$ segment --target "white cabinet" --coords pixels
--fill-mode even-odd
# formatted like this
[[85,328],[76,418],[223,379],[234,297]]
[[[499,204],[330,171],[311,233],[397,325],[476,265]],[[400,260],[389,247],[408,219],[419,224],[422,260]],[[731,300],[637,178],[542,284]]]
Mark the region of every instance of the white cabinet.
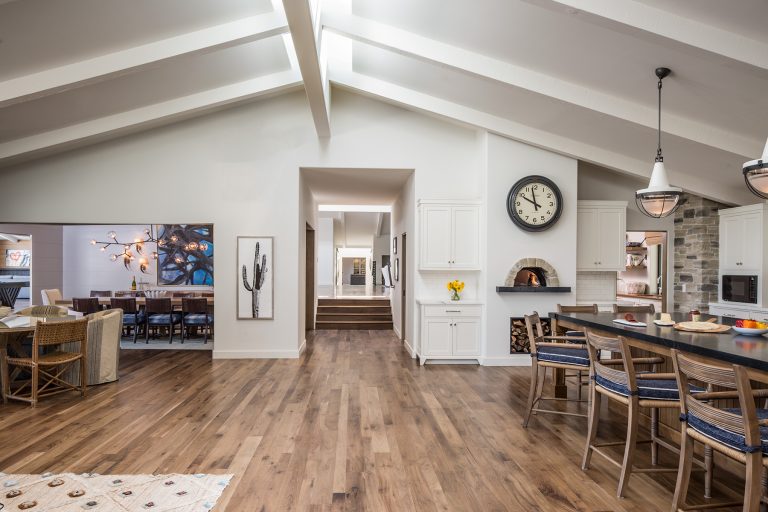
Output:
[[627,203],[622,201],[579,201],[577,209],[577,270],[584,271],[621,271],[625,269],[626,263],[625,249],[626,231],[626,211]]
[[720,242],[721,258],[720,267],[722,271],[728,272],[732,271],[737,272],[744,271],[761,272],[763,255],[761,250],[762,244],[762,212],[757,212],[741,214],[721,214],[720,225]]
[[420,270],[444,270],[448,269],[463,270],[480,270],[480,207],[478,203],[468,202],[438,202],[421,200],[419,204],[419,208],[421,220],[421,235]]
[[768,322],[768,310],[756,308],[752,309],[733,307],[730,304],[722,305],[718,303],[709,303],[709,314],[724,317],[738,319],[746,319],[755,320],[763,322]]
[[420,358],[422,366],[429,359],[474,359],[479,361],[480,356],[481,324],[481,306],[477,304],[463,305],[438,302],[421,302],[421,345]]

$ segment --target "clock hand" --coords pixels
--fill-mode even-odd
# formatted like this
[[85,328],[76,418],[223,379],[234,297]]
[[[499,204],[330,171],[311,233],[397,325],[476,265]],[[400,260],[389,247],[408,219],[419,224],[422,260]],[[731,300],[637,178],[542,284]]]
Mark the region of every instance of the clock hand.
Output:
[[534,204],[536,212],[541,206],[536,201],[535,195],[535,191],[531,190],[533,199],[532,203]]
[[521,197],[532,204],[537,205],[537,203],[526,197],[522,194],[519,196]]

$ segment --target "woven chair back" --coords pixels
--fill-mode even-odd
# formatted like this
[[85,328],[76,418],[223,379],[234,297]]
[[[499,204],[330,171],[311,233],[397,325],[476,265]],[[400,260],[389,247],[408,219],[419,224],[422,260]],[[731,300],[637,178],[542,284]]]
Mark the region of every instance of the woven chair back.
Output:
[[33,341],[33,346],[34,350],[33,355],[37,356],[39,347],[65,344],[70,343],[78,343],[85,344],[87,340],[87,333],[88,319],[84,318],[72,321],[40,322],[36,324]]
[[[637,391],[636,372],[632,360],[631,351],[626,339],[622,337],[615,338],[598,335],[588,329],[586,332],[587,348],[594,375],[626,386],[630,392]],[[616,369],[613,365],[605,365],[600,360],[600,351],[604,350],[613,353],[620,353],[623,364],[623,370]]]
[[621,305],[613,304],[613,312],[617,314],[620,313],[626,313],[649,314],[655,314],[655,308],[653,304],[641,305]]
[[564,306],[560,304],[557,304],[557,309],[558,313],[587,313],[598,314],[598,308],[597,304],[587,305],[574,305]]

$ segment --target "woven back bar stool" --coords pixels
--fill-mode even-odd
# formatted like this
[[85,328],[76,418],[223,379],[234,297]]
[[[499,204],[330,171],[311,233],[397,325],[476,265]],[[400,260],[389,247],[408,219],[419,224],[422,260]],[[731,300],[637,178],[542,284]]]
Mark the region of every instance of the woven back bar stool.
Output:
[[[587,305],[576,305],[564,306],[560,304],[557,304],[557,309],[558,313],[584,313],[597,314],[599,311],[597,304]],[[588,379],[586,382],[584,379],[583,371],[578,371],[574,374],[566,374],[566,378],[572,377],[576,377],[578,383],[577,392],[577,397],[580,401],[582,398],[582,392],[583,386],[588,384]],[[571,336],[584,338],[586,334],[582,331],[577,331],[566,331],[565,335],[571,337]]]
[[[679,395],[674,373],[655,373],[658,364],[663,362],[662,357],[651,357],[633,358],[628,344],[624,337],[614,338],[599,336],[587,329],[587,350],[591,363],[590,404],[587,439],[582,467],[583,471],[589,469],[592,453],[598,453],[621,469],[616,496],[623,497],[632,473],[665,472],[673,472],[677,469],[656,467],[658,462],[658,446],[664,447],[678,454],[679,449],[658,436],[658,409],[663,408],[675,409],[680,407]],[[627,436],[625,441],[599,443],[595,442],[598,430],[601,400],[602,396],[627,406],[628,410]],[[636,468],[633,464],[635,451],[637,443],[650,443],[652,468]],[[649,440],[638,441],[640,407],[651,408],[651,435]],[[624,459],[620,462],[611,457],[603,448],[624,444]],[[601,350],[621,354],[620,360],[601,361],[599,355]],[[646,373],[637,373],[635,364],[651,364],[654,372]],[[621,367],[615,365],[620,361]],[[698,387],[696,391],[704,391]]]
[[[528,425],[531,413],[536,412],[585,417],[585,414],[562,411],[556,411],[537,407],[540,401],[549,400],[569,400],[565,398],[543,397],[543,389],[548,368],[581,371],[589,371],[589,359],[584,342],[585,338],[578,336],[544,336],[544,332],[538,312],[524,317],[529,339],[532,361],[531,382],[528,401],[523,423],[525,429]],[[575,401],[584,402],[580,398]]]
[[613,310],[614,314],[625,313],[651,314],[655,314],[655,308],[653,304],[641,305],[621,305],[613,304]]
[[[672,349],[672,358],[680,394],[681,428],[681,456],[672,508],[672,512],[701,509],[701,506],[689,507],[685,504],[689,484],[693,458],[694,440],[730,458],[746,465],[743,512],[758,512],[761,502],[766,503],[762,479],[764,467],[768,466],[768,409],[757,409],[755,403],[756,399],[765,397],[768,393],[766,389],[753,390],[746,369],[738,365],[714,365]],[[738,399],[739,408],[718,408],[713,404],[726,399]],[[692,393],[691,381],[707,383],[707,391],[702,393]],[[708,504],[708,508],[718,508],[742,505],[742,502]],[[715,386],[726,389],[722,391],[711,391]]]

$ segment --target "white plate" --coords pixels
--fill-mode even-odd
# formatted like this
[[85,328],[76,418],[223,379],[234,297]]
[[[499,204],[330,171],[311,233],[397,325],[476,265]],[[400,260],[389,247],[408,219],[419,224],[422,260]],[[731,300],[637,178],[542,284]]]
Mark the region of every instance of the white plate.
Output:
[[740,334],[751,336],[759,336],[768,333],[768,328],[762,329],[752,328],[748,328],[732,326],[733,330]]
[[614,319],[613,322],[632,327],[646,327],[647,325],[646,323],[642,322],[630,322],[624,319]]
[[675,322],[673,321],[665,322],[661,320],[657,319],[658,320],[654,320],[654,323],[659,326],[674,326],[675,324]]

